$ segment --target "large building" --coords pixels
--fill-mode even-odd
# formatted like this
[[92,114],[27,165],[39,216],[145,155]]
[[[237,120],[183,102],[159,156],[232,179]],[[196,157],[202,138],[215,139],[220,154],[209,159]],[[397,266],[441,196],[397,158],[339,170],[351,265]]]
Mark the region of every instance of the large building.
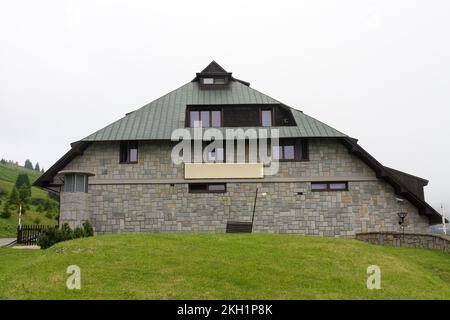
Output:
[[[407,213],[403,227],[406,232],[428,232],[429,226],[441,222],[441,216],[425,201],[423,188],[428,184],[427,180],[383,166],[359,145],[356,140],[325,124],[250,87],[249,83],[236,78],[213,61],[190,82],[133,112],[82,140],[71,144],[71,149],[34,183],[37,186],[60,194],[60,224],[65,223],[75,226],[88,219],[92,222],[97,234],[129,232],[222,232],[239,230],[266,233],[293,233],[314,235],[351,237],[360,232],[381,231],[399,231],[399,212]],[[194,150],[190,156],[185,149],[178,150],[181,133],[191,135],[185,146],[200,145],[200,161]],[[260,151],[265,144],[260,135],[256,138],[248,133],[268,132],[268,157],[262,157]],[[224,145],[208,145],[208,133],[223,134]],[[244,158],[239,158],[238,142],[244,144]],[[243,137],[226,136],[230,132],[247,132]],[[174,154],[183,155],[182,162],[174,161]],[[269,171],[274,163],[277,170]]]

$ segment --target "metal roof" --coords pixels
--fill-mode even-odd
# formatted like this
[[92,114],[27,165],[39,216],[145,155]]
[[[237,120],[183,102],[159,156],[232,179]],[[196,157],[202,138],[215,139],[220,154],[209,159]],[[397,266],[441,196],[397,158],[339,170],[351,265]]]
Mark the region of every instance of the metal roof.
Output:
[[[170,140],[173,130],[185,127],[185,114],[187,105],[234,105],[253,104],[257,105],[276,104],[287,107],[279,101],[264,94],[239,81],[233,79],[227,88],[212,90],[200,90],[198,82],[190,82],[133,112],[129,113],[125,117],[86,137],[82,141],[140,140]],[[298,126],[274,127],[280,129],[280,137],[346,137],[346,135],[298,110],[289,107]]]

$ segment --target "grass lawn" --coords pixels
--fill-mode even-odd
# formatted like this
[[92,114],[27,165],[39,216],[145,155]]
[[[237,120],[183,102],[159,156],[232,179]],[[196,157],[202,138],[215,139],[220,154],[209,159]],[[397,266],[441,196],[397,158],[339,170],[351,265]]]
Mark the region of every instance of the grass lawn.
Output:
[[[86,238],[60,243],[47,250],[0,249],[0,299],[7,299],[450,299],[450,254],[428,250],[376,246],[353,240],[290,235],[226,234],[124,234]],[[81,267],[81,290],[67,290],[66,285],[66,269],[70,264]],[[381,269],[381,290],[370,290],[366,288],[367,275],[366,270],[369,265],[378,265]]]

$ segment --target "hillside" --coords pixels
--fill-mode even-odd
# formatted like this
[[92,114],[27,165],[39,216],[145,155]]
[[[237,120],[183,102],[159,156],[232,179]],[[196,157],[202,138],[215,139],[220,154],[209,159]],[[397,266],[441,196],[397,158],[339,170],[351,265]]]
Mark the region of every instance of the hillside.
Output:
[[[18,174],[27,174],[31,184],[42,174],[39,172],[34,170],[26,169],[22,167],[11,164],[4,164],[0,163],[0,210],[3,210],[3,206],[15,184]],[[50,219],[46,212],[38,212],[38,204],[44,202],[48,197],[48,193],[43,190],[33,187],[32,188],[31,203],[29,209],[23,217],[23,224],[56,224],[56,209],[52,210]],[[0,237],[15,237],[18,219],[18,215],[16,211],[9,219],[0,218]],[[57,208],[57,202],[52,199],[49,200],[54,208]]]
[[[32,250],[0,249],[0,299],[450,299],[450,255],[436,251],[378,246],[352,240],[291,235],[233,234],[123,234],[80,239],[60,243],[47,250]],[[66,285],[68,265],[78,265],[81,270],[81,290],[67,290]],[[378,265],[381,269],[381,290],[368,290],[366,286],[368,265]]]

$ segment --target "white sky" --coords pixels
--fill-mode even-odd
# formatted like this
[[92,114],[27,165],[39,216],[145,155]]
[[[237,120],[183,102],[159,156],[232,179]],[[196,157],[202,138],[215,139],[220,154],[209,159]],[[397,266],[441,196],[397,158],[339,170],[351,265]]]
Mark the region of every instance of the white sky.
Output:
[[319,1],[141,1],[22,1],[0,2],[0,157],[16,160],[22,164],[27,157],[47,168],[69,149],[69,143],[80,139],[120,118],[126,113],[155,99],[189,81],[213,59],[238,78],[249,81],[251,86],[360,140],[360,144],[385,165],[430,179],[427,195],[429,202],[436,207],[442,202],[450,206],[449,178],[450,92],[450,1],[429,0],[425,1]]

